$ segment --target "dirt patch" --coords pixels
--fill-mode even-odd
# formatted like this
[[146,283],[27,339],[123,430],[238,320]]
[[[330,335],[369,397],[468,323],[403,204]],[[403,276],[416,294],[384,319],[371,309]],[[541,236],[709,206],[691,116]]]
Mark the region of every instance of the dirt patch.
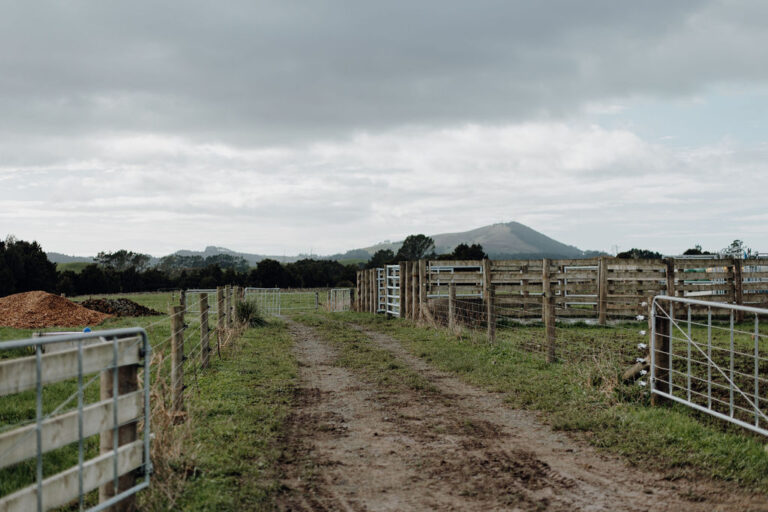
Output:
[[163,315],[163,313],[157,311],[146,307],[128,299],[124,298],[114,299],[100,298],[98,299],[90,299],[80,302],[82,306],[95,311],[119,317],[130,317],[153,316]]
[[8,296],[0,299],[0,325],[15,328],[26,328],[69,327],[100,324],[111,315],[91,310],[65,298],[42,291],[33,291]]
[[605,457],[587,446],[544,426],[532,412],[512,410],[502,403],[503,396],[478,390],[428,366],[424,361],[409,354],[394,339],[372,332],[363,333],[427,379],[435,388],[394,393],[380,389],[372,382],[337,364],[335,351],[308,327],[290,324],[300,365],[300,389],[282,463],[285,489],[278,502],[280,510],[344,510],[348,511],[443,510],[589,511],[768,510],[764,496],[742,494],[736,486],[718,485],[711,482],[667,481],[663,476],[630,468],[618,458]]

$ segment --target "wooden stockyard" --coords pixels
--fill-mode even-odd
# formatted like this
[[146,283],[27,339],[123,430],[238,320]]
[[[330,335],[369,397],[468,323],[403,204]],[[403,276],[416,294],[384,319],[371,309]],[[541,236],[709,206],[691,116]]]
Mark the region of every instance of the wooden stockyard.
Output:
[[[661,260],[601,257],[589,259],[491,260],[460,261],[420,260],[399,263],[399,309],[401,318],[422,319],[436,300],[449,299],[453,287],[457,297],[491,302],[493,311],[508,309],[518,316],[537,316],[551,304],[558,317],[593,318],[603,325],[610,319],[626,319],[647,313],[649,298],[658,295],[689,297],[723,303],[765,307],[768,303],[768,259],[693,259],[671,258]],[[380,269],[370,269],[357,272],[355,310],[365,312],[380,312],[379,282]]]

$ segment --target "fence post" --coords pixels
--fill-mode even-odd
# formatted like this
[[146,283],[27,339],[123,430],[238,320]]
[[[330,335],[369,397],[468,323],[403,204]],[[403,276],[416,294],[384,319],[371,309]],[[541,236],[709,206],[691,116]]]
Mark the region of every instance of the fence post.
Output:
[[178,413],[184,410],[184,403],[183,392],[184,388],[183,379],[184,348],[183,327],[183,322],[181,316],[182,310],[181,306],[172,306],[169,312],[171,316],[171,378],[172,400],[172,412]]
[[426,319],[425,310],[427,306],[426,289],[426,259],[419,259],[419,297],[418,320],[422,321]]
[[226,319],[226,327],[231,329],[233,325],[232,310],[232,286],[227,284],[225,289],[226,313],[225,311]]
[[[660,314],[651,302],[651,312],[653,327],[653,363],[651,367],[653,383],[652,384],[653,388],[666,393],[670,393],[669,365],[670,361],[669,354],[669,338],[671,334],[672,302],[670,302],[670,311]],[[651,405],[658,405],[664,402],[664,398],[652,393],[651,396]]]
[[419,279],[418,277],[419,265],[417,261],[413,261],[411,265],[411,317],[410,315],[411,320],[416,321],[418,320],[418,302],[419,304],[418,285]]
[[[113,399],[115,392],[119,395],[132,392],[138,390],[138,365],[127,365],[115,369],[103,371],[100,376],[100,400]],[[119,477],[116,491],[112,481],[99,487],[99,503],[103,503],[121,492],[134,486],[136,478],[135,473],[129,473]],[[118,446],[125,445],[138,439],[138,425],[135,421],[117,428]],[[114,429],[110,429],[100,433],[100,454],[112,453],[114,449]],[[108,510],[116,512],[126,512],[136,510],[135,494],[113,506]],[[114,389],[115,377],[117,371],[117,390]]]
[[371,313],[376,314],[378,307],[378,272],[377,268],[373,268],[369,270],[369,277],[371,297]]
[[204,369],[209,366],[210,341],[209,336],[209,322],[208,315],[209,311],[208,300],[208,293],[200,293],[200,300],[201,344],[201,367]]
[[232,302],[232,320],[233,326],[237,327],[239,322],[237,315],[238,305],[241,301],[240,292],[240,287],[236,285],[237,286],[233,286],[232,293],[233,297]]
[[496,323],[495,300],[495,289],[493,285],[489,284],[486,289],[487,296],[486,303],[487,329],[487,337],[489,343],[494,343],[496,339]]
[[448,325],[450,330],[454,330],[456,327],[456,284],[452,280],[449,286],[448,311]]
[[319,308],[319,296],[317,290],[315,293],[315,310],[317,311]]
[[217,286],[216,298],[217,300],[217,353],[221,358],[221,354],[220,350],[221,346],[224,342],[225,318],[225,310],[224,287],[220,286]]
[[399,294],[400,292],[400,304],[398,304],[397,309],[400,313],[398,316],[401,318],[405,318],[405,291],[407,288],[405,285],[405,280],[406,272],[405,268],[407,265],[402,260],[400,263],[400,279],[398,279],[397,283],[400,287]]
[[607,320],[607,295],[608,289],[607,270],[607,262],[605,256],[600,256],[598,262],[598,323],[601,325],[605,325]]
[[546,258],[542,260],[542,307],[545,326],[547,347],[547,363],[554,363],[556,359],[555,345],[556,341],[556,324],[554,302],[554,296],[551,289],[550,260]]
[[[673,258],[665,259],[666,271],[666,294],[673,297],[676,296],[676,289],[675,283],[676,279],[675,272],[675,261]],[[669,307],[669,313],[670,317],[674,318],[674,311],[675,307],[674,302],[670,302]]]
[[186,290],[180,290],[179,304],[182,308],[180,316],[181,318],[182,324],[185,323],[185,316],[187,308],[187,305]]
[[[738,305],[743,305],[743,273],[742,260],[733,258],[733,290],[734,302]],[[735,322],[741,322],[744,320],[744,311],[738,309],[735,313]]]

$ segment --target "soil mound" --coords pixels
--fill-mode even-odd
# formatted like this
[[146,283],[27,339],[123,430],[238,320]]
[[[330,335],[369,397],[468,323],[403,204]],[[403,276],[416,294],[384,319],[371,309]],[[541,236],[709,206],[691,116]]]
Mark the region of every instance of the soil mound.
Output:
[[80,303],[82,306],[92,310],[120,317],[132,317],[162,315],[162,313],[144,306],[125,298],[111,299],[102,298],[100,299],[89,299]]
[[16,328],[41,328],[58,326],[65,327],[70,327],[88,325],[98,325],[111,315],[91,310],[62,297],[42,291],[32,291],[0,298],[0,326],[6,326]]

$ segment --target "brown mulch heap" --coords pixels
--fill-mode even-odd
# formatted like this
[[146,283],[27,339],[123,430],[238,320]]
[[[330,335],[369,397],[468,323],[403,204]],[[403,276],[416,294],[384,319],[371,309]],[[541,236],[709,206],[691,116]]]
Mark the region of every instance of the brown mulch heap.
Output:
[[162,313],[144,306],[125,298],[111,299],[102,298],[100,299],[89,299],[79,303],[85,307],[92,310],[120,317],[133,317],[162,315]]
[[111,316],[106,314],[88,309],[65,298],[42,291],[32,291],[0,298],[0,326],[5,326],[17,328],[39,328],[59,326],[66,327],[98,325]]

